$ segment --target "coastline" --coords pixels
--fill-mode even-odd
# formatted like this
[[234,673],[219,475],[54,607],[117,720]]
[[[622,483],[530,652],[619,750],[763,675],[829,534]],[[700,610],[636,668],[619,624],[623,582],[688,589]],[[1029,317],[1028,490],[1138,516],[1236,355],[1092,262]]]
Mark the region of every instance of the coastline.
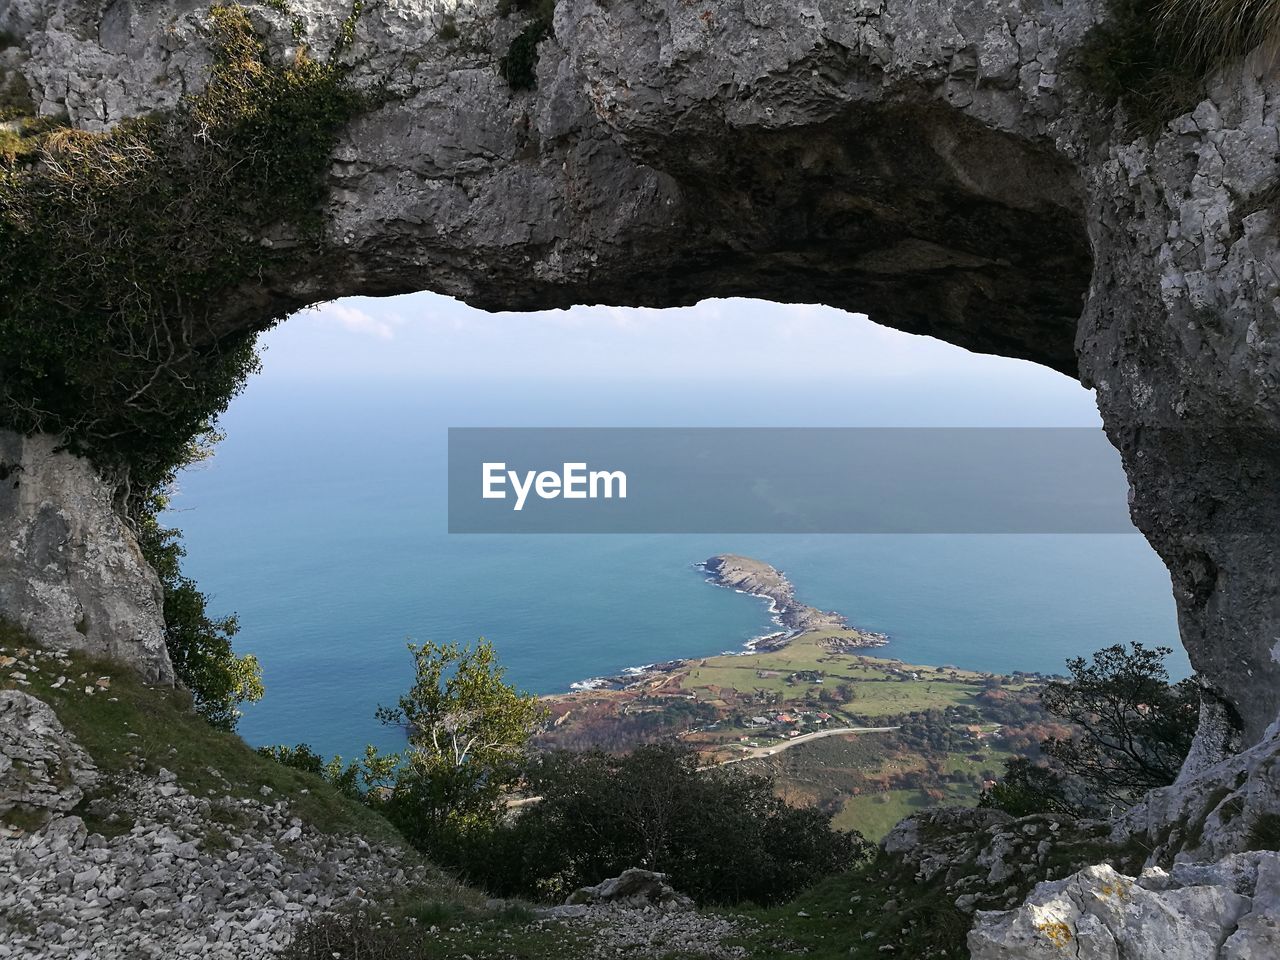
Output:
[[[834,652],[883,647],[890,641],[887,634],[851,627],[846,616],[834,611],[824,611],[796,601],[794,586],[784,573],[762,561],[734,554],[721,554],[690,565],[703,573],[705,582],[769,602],[769,616],[782,630],[747,639],[740,649],[721,651],[720,655],[743,656],[780,650],[804,634],[819,632],[826,634],[822,643]],[[605,690],[623,690],[648,684],[662,675],[672,673],[700,658],[679,658],[665,661],[623,668],[617,674],[593,677],[571,683],[568,692],[577,693]]]

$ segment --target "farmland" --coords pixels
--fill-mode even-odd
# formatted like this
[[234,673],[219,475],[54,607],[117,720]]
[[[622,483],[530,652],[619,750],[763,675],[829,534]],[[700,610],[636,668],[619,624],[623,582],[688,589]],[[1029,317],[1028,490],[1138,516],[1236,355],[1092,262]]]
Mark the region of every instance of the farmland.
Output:
[[[857,829],[873,839],[882,836],[897,820],[915,810],[943,803],[975,803],[985,781],[1000,773],[1004,759],[1038,741],[1045,720],[1036,695],[1041,678],[1026,676],[1007,677],[944,666],[916,665],[847,648],[840,641],[848,631],[813,630],[776,649],[686,661],[643,676],[624,689],[587,691],[546,698],[554,720],[540,739],[541,746],[625,750],[640,743],[675,738],[703,753],[708,764],[737,761],[749,770],[773,776],[779,793],[791,803],[818,807],[833,814],[836,827]],[[894,727],[888,732],[839,734],[804,742],[770,756],[746,757],[820,730],[847,727]]]

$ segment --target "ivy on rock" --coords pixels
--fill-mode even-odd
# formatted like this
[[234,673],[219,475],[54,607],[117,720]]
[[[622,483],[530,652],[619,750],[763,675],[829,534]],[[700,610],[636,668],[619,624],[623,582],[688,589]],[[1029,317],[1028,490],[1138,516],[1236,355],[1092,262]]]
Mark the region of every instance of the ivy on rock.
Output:
[[[191,440],[222,412],[256,366],[255,333],[233,332],[219,318],[232,294],[287,268],[301,253],[322,243],[324,178],[338,131],[363,107],[365,97],[351,86],[338,58],[353,36],[357,7],[344,23],[333,53],[321,62],[301,44],[294,56],[277,63],[241,5],[216,5],[209,14],[213,60],[207,87],[168,112],[128,120],[103,135],[33,123],[21,146],[0,154],[0,395],[0,427],[60,434],[71,450],[88,457],[118,486],[131,513],[142,511],[152,491],[183,462]],[[267,312],[258,331],[281,319]]]

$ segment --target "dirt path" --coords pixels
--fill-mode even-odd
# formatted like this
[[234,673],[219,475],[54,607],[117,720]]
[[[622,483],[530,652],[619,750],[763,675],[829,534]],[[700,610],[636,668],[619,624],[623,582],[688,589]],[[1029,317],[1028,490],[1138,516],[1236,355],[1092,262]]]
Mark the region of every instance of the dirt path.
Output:
[[897,726],[885,726],[883,727],[845,727],[820,730],[807,734],[770,746],[753,748],[742,755],[715,765],[720,766],[772,756],[794,746],[831,736],[850,734],[891,732],[901,729]]

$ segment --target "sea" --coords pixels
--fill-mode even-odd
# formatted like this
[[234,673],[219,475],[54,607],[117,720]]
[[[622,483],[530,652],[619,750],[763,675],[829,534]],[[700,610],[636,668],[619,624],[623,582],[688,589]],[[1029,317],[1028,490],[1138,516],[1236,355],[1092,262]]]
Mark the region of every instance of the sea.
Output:
[[915,663],[1000,671],[1062,672],[1066,658],[1130,640],[1176,648],[1169,665],[1175,677],[1189,672],[1177,636],[1168,572],[1139,534],[1073,535],[459,535],[446,532],[446,430],[452,426],[778,426],[995,425],[1098,426],[1092,397],[1071,380],[1021,365],[1005,378],[985,366],[894,377],[781,374],[645,377],[569,376],[536,363],[487,378],[482,372],[376,375],[305,361],[302,329],[271,336],[263,370],[222,417],[223,439],[212,458],[183,472],[166,522],[184,530],[187,571],[209,596],[211,613],[239,615],[238,649],[259,656],[267,695],[246,708],[238,730],[253,745],[306,742],[318,752],[352,757],[370,743],[389,750],[402,746],[402,733],[377,723],[375,708],[393,702],[412,681],[407,642],[491,640],[511,682],[535,694],[567,690],[575,682],[652,662],[739,650],[746,641],[774,630],[765,601],[707,584],[695,563],[730,551],[762,559],[787,573],[801,601],[845,614],[854,625],[888,634],[891,643],[877,653]]

